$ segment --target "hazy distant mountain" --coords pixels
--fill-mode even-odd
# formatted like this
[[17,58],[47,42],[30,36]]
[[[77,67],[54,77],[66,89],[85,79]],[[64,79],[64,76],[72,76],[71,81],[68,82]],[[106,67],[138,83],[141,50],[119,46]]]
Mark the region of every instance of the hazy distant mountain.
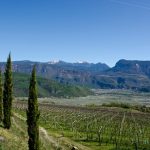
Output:
[[47,63],[55,66],[60,67],[66,70],[78,71],[82,71],[82,72],[86,71],[91,72],[99,72],[109,69],[109,66],[103,63],[99,63],[93,64],[95,63],[90,63],[83,61],[76,62],[74,63],[70,63],[62,61],[51,61]]
[[[28,61],[29,60],[26,60],[22,61],[14,61],[13,64],[13,71],[16,72],[30,74],[31,71],[34,64],[36,64],[37,74],[38,75],[44,77],[48,79],[53,79],[61,83],[70,84],[74,84],[79,85],[88,86],[92,87],[91,80],[91,76],[94,74],[99,73],[105,70],[109,69],[109,66],[105,64],[100,63],[94,64],[95,63],[82,62],[70,63],[62,61],[50,61],[45,63]],[[5,64],[3,61],[0,65],[4,72]]]
[[[20,72],[29,73],[31,70],[33,65],[36,64],[38,73],[41,75],[44,74],[44,77],[46,73],[51,76],[53,76],[53,74],[61,72],[65,70],[68,71],[78,71],[85,72],[85,71],[89,72],[96,73],[109,69],[109,66],[105,64],[101,63],[93,64],[95,63],[82,62],[70,63],[59,60],[60,61],[51,61],[44,63],[38,62],[34,62],[26,60],[22,61],[14,61],[13,64],[13,70],[16,72]],[[0,65],[2,68],[2,70],[4,70],[5,64],[3,61]]]
[[[62,61],[51,61],[46,63],[27,61],[14,61],[13,64],[13,71],[16,72],[27,73],[28,75],[31,71],[34,64],[36,64],[37,72],[38,75],[49,79],[54,79],[62,83],[77,83],[78,85],[78,81],[81,85],[86,79],[86,78],[88,79],[91,74],[98,73],[105,70],[109,69],[109,68],[106,64],[98,63],[96,64],[84,62],[82,63],[69,63]],[[0,67],[1,66],[3,71],[4,71],[5,65],[5,63],[0,63]]]
[[[119,60],[114,67],[110,68],[109,67],[108,65],[101,63],[93,64],[95,63],[82,62],[70,63],[62,61],[50,61],[45,63],[28,61],[14,61],[13,64],[13,68],[14,72],[18,72],[25,73],[29,74],[34,64],[36,64],[37,68],[37,73],[38,75],[49,79],[53,79],[60,82],[61,83],[69,84],[73,84],[91,87],[92,88],[121,88],[139,90],[146,91],[150,91],[150,61],[124,60]],[[5,63],[0,63],[0,65],[4,71],[4,69]]]
[[130,60],[120,60],[116,63],[115,67],[114,67],[110,70],[113,72],[121,72],[131,74],[140,74],[150,76],[150,61],[146,61]]
[[[116,88],[122,88],[133,89],[145,91],[150,91],[150,61],[146,61],[130,60],[119,60],[114,67],[109,69],[109,70],[103,72],[103,76],[104,76],[110,80],[111,78],[112,84],[110,85],[113,85],[115,89]],[[106,78],[105,80],[107,80]]]

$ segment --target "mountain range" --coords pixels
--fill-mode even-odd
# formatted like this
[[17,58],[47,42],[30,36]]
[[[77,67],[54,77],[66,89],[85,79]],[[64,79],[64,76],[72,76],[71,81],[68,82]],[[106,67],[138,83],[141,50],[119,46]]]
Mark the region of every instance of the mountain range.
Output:
[[[13,64],[13,71],[16,72],[30,74],[32,68],[35,63],[36,67],[38,76],[40,76],[48,79],[52,79],[64,84],[70,85],[71,84],[78,85],[86,87],[94,88],[125,89],[131,89],[141,91],[150,91],[150,61],[127,60],[126,60],[123,59],[118,61],[114,67],[110,68],[107,64],[101,63],[95,63],[97,64],[85,62],[70,63],[62,61],[51,61],[43,63],[42,62],[24,61],[14,61]],[[4,72],[5,65],[5,62],[1,62],[0,66]]]

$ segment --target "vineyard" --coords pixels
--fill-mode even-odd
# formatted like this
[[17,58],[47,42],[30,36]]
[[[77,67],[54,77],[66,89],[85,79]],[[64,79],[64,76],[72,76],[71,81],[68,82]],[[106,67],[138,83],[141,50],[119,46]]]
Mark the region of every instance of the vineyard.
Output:
[[[93,108],[79,107],[69,106],[44,104],[40,104],[40,111],[41,115],[40,120],[40,126],[44,127],[49,133],[57,133],[64,137],[70,138],[70,139],[86,146],[94,150],[150,150],[150,115],[147,113],[143,113],[135,111],[129,109],[115,108],[107,108],[103,107],[97,108]],[[18,102],[20,101],[14,103],[13,107],[15,112],[20,114],[25,117],[25,111],[27,106],[25,102]]]

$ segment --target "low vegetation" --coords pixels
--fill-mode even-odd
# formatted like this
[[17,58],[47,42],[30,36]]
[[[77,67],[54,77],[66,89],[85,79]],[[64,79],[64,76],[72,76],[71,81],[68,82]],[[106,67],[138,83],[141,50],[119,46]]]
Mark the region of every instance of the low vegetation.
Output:
[[[94,108],[80,107],[68,106],[44,104],[40,104],[40,110],[41,114],[40,119],[40,126],[44,127],[50,135],[62,137],[60,139],[64,138],[68,138],[71,140],[86,146],[90,149],[97,150],[99,149],[104,150],[137,150],[135,149],[142,150],[149,150],[150,144],[149,140],[150,130],[150,123],[149,125],[150,120],[149,113],[145,113],[137,111],[130,109],[125,109],[113,107],[104,107]],[[20,102],[22,101],[14,103],[14,109],[15,113],[20,114],[25,117],[25,111],[27,106],[26,102]],[[60,148],[62,143],[60,141]]]
[[115,107],[127,109],[138,110],[138,111],[150,113],[150,107],[148,107],[144,105],[132,105],[128,103],[122,103],[112,102],[110,103],[106,104],[108,103],[103,103],[102,106],[107,107]]

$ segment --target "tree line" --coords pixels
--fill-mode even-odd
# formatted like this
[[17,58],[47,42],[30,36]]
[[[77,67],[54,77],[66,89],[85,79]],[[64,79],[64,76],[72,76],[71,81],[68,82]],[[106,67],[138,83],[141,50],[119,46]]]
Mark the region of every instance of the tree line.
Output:
[[[27,116],[27,119],[28,143],[29,150],[39,150],[39,126],[38,122],[40,114],[39,111],[38,107],[37,92],[36,72],[36,67],[34,64],[33,69],[31,75],[29,87],[29,88],[28,107],[26,112]],[[8,55],[10,56],[8,56],[5,68],[4,77],[4,85],[2,82],[2,72],[0,68],[0,121],[5,129],[10,129],[11,127],[11,120],[12,110],[13,92],[12,71],[12,67],[11,54]]]

